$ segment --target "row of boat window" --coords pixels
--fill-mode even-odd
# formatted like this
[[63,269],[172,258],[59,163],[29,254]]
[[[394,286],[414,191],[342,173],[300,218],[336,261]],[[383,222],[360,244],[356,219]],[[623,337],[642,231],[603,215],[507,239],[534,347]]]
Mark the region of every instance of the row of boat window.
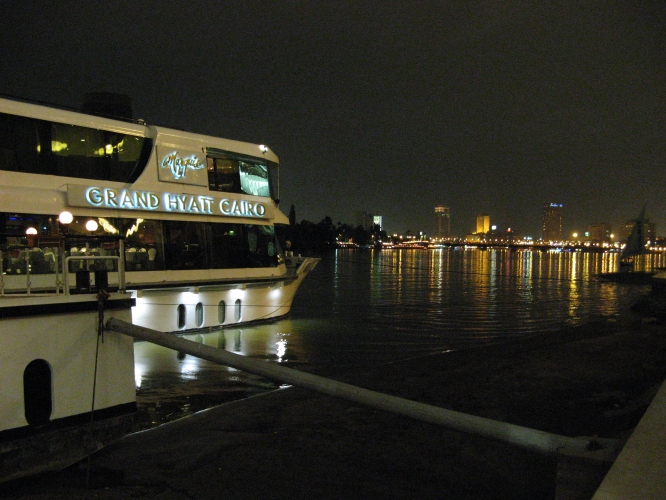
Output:
[[149,158],[152,147],[152,140],[136,136],[7,114],[0,112],[0,170],[5,170],[39,174],[122,182],[134,182],[142,171]]
[[[25,274],[29,265],[31,274],[55,273],[62,250],[70,257],[98,256],[102,257],[119,256],[119,238],[124,237],[125,255],[125,270],[130,271],[212,269],[274,267],[281,261],[281,251],[273,226],[261,225],[132,219],[113,219],[95,218],[98,228],[94,231],[86,230],[86,222],[92,218],[77,218],[69,225],[67,237],[58,236],[54,216],[5,214],[0,219],[0,249],[3,255],[3,270],[8,274]],[[96,261],[70,259],[70,273],[81,269],[117,271],[117,261],[109,259]],[[26,235],[26,227],[33,228],[37,234]]]
[[[181,330],[185,329],[187,322],[187,308],[183,303],[177,306],[177,328]],[[204,311],[203,304],[200,302],[196,304],[194,312],[194,323],[196,328],[200,328],[204,326]],[[217,322],[221,325],[225,323],[226,319],[226,304],[223,300],[219,302],[217,309]],[[234,306],[234,321],[239,322],[242,318],[242,303],[241,299],[236,299]]]
[[[0,170],[128,183],[135,182],[147,164],[154,144],[151,139],[108,131],[0,113]],[[269,162],[260,163],[243,159],[232,153],[223,153],[215,150],[215,157],[206,157],[206,165],[210,190],[277,198],[277,193],[271,193],[275,183],[271,178],[277,175],[277,166]]]

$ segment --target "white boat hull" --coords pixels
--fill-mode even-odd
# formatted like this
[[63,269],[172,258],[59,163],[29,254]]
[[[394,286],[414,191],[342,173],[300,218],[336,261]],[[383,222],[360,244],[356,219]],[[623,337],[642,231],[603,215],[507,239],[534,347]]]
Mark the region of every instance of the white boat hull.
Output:
[[312,258],[301,258],[296,272],[272,279],[239,281],[235,283],[195,286],[140,289],[132,292],[132,296],[136,299],[136,305],[132,310],[132,324],[166,332],[206,330],[230,327],[261,321],[270,321],[289,314],[294,297],[304,278],[319,260]]
[[[136,406],[133,341],[129,337],[113,332],[105,332],[98,345],[98,321],[97,300],[93,294],[68,296],[64,295],[5,297],[0,302],[0,333],[3,347],[0,351],[0,376],[3,382],[3,403],[0,409],[0,482],[71,464],[127,432]],[[128,295],[115,293],[109,299],[103,316],[129,320],[131,301]],[[39,382],[31,382],[27,375],[29,365],[34,362],[48,368],[50,387],[40,396]]]

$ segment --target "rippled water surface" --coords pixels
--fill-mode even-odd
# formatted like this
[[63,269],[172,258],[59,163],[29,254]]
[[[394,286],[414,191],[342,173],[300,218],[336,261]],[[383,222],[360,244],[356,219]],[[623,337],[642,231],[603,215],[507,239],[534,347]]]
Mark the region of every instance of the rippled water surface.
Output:
[[[617,270],[617,253],[547,252],[445,248],[441,249],[375,251],[341,250],[327,255],[305,281],[297,295],[289,317],[272,323],[243,328],[231,328],[185,338],[241,354],[309,371],[331,374],[353,367],[366,366],[509,339],[539,335],[555,331],[568,324],[580,324],[599,317],[626,314],[633,303],[648,291],[646,287],[615,284],[598,280],[594,275]],[[180,356],[164,348],[141,342],[135,344],[137,396],[141,417],[147,424],[169,420],[217,404],[273,389],[278,386],[257,377],[188,356]],[[644,269],[664,267],[663,255],[654,255],[639,263]]]

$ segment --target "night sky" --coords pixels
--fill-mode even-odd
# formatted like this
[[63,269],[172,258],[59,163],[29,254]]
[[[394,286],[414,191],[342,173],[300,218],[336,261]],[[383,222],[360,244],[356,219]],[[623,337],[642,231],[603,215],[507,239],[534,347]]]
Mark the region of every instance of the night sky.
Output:
[[666,3],[662,0],[590,1],[323,1],[151,1],[129,0],[102,2],[4,0],[0,20],[0,93],[79,108],[87,91],[121,92],[132,97],[134,116],[149,123],[269,145],[281,159],[281,208],[286,214],[293,202],[298,220],[318,221],[328,214],[335,222],[355,223],[358,210],[382,215],[388,232],[431,231],[435,204],[450,206],[453,233],[461,235],[474,230],[476,214],[487,213],[500,228],[510,227],[539,238],[543,202],[563,202],[565,232],[584,231],[588,224],[605,222],[615,226],[637,216],[644,204],[660,235],[666,234]]

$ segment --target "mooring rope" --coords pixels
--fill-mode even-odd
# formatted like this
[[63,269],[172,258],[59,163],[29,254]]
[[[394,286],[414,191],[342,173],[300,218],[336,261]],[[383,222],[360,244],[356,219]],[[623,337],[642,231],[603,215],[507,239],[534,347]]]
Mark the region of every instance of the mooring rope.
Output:
[[[109,295],[107,291],[102,289],[98,291],[97,295],[98,307],[97,338],[95,356],[92,397],[90,420],[90,432],[91,446],[94,439],[94,417],[97,375],[98,367],[99,348],[100,340],[104,343],[104,311]],[[88,453],[87,460],[86,480],[85,489],[85,499],[87,500],[88,496],[91,464],[91,459],[92,451]]]

